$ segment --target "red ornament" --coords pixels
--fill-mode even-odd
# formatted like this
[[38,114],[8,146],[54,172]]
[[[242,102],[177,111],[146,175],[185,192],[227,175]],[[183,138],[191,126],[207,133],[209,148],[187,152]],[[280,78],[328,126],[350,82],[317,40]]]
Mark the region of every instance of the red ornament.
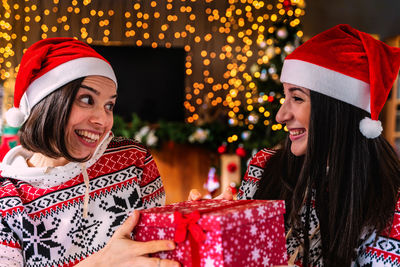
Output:
[[274,97],[273,96],[269,96],[268,98],[268,102],[273,102],[274,101]]
[[233,163],[229,163],[227,166],[228,171],[231,173],[235,172],[236,171],[238,167],[237,164],[232,162]]
[[290,9],[292,5],[290,0],[284,0],[283,5],[286,12],[289,10],[290,10]]
[[222,154],[226,152],[227,150],[227,149],[226,145],[222,145],[220,146],[219,146],[217,150],[219,154]]
[[246,150],[242,147],[238,147],[236,150],[236,154],[240,157],[245,157],[246,155]]

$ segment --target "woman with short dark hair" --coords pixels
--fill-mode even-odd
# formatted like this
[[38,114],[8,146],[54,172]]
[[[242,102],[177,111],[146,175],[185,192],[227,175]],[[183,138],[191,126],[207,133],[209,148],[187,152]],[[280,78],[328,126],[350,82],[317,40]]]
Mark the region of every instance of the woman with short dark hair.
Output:
[[0,188],[0,210],[2,215],[0,226],[0,266],[62,266],[67,265],[92,266],[96,265],[117,266],[123,265],[138,266],[177,266],[177,262],[147,256],[152,253],[175,248],[173,241],[163,240],[147,242],[136,242],[131,239],[131,233],[138,220],[138,210],[163,205],[165,201],[165,193],[157,167],[150,153],[145,147],[130,139],[113,137],[111,130],[113,123],[113,110],[117,96],[117,81],[112,68],[106,60],[85,43],[71,38],[49,38],[38,42],[28,48],[22,59],[15,85],[14,106],[6,114],[8,125],[20,127],[21,146],[15,147],[6,154],[1,165]]
[[65,130],[73,102],[78,91],[84,79],[85,78],[79,78],[68,83],[44,98],[44,99],[34,106],[27,121],[21,126],[19,133],[20,143],[26,150],[38,152],[47,156],[57,158],[61,156],[71,161],[82,162],[88,159],[87,158],[81,159],[74,158],[67,150],[65,136]]

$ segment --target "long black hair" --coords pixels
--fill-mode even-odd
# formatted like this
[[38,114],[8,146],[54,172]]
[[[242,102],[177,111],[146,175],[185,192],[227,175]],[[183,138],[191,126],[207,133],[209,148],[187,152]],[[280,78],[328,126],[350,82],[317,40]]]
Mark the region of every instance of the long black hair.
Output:
[[287,222],[291,225],[298,227],[302,230],[304,237],[304,245],[303,266],[309,266],[309,243],[308,239],[309,219],[303,225],[299,216],[301,208],[306,205],[308,217],[310,213],[311,199],[311,190],[315,192],[315,206],[320,225],[324,266],[349,266],[354,258],[355,250],[359,245],[361,234],[367,229],[374,229],[378,234],[391,224],[393,217],[400,187],[400,162],[395,152],[389,143],[381,136],[374,139],[368,139],[359,132],[359,121],[370,114],[349,104],[310,90],[311,104],[311,110],[307,150],[304,156],[296,157],[290,151],[290,140],[286,139],[285,143],[268,162],[265,167],[263,176],[254,197],[260,199],[285,199],[287,208]]

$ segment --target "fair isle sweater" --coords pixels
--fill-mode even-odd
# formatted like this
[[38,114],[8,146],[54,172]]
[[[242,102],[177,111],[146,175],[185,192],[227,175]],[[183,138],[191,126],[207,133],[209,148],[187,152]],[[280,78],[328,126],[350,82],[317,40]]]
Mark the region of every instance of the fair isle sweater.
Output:
[[86,164],[90,188],[88,208],[88,216],[84,219],[83,212],[83,201],[86,187],[82,173],[82,164],[72,162],[62,167],[47,168],[31,168],[26,165],[26,160],[32,154],[21,147],[13,148],[6,156],[1,166],[0,187],[0,210],[2,214],[0,228],[0,266],[71,266],[103,248],[115,231],[123,222],[133,210],[142,209],[163,205],[165,201],[165,193],[157,167],[150,153],[146,148],[132,140],[123,138],[112,138],[111,134],[99,146],[93,156]]
[[[380,233],[375,242],[376,234],[374,233],[360,237],[360,242],[361,246],[357,249],[357,256],[355,260],[352,264],[352,267],[360,266],[361,267],[385,267],[400,266],[400,199],[397,204],[393,222],[386,233]],[[251,160],[249,164],[238,194],[238,199],[252,199],[258,187],[258,184],[263,175],[265,166],[268,160],[275,152],[271,150],[263,149],[256,154]],[[321,241],[321,237],[319,231],[315,231],[319,223],[316,213],[315,207],[312,207],[310,219],[310,227],[309,236],[316,232],[310,242],[310,254],[311,266],[319,267],[323,266],[321,252],[322,248]],[[287,240],[287,248],[289,259],[303,241],[303,236],[300,241],[290,235]],[[301,266],[302,256],[299,252],[295,262],[296,266]],[[301,216],[303,223],[305,220],[305,207],[301,212]],[[285,225],[286,231],[290,229],[290,225]]]

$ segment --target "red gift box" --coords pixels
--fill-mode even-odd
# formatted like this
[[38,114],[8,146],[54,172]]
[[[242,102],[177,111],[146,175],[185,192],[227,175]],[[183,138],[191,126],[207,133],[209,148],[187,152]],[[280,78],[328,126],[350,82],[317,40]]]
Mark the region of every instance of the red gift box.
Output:
[[200,266],[204,267],[215,266],[270,266],[287,264],[287,257],[284,224],[284,218],[285,208],[284,201],[278,200],[238,200],[234,201],[220,200],[203,200],[201,201],[187,201],[141,211],[140,220],[134,231],[134,239],[138,241],[163,240],[175,240],[177,247],[173,251],[157,253],[153,256],[165,259],[172,259],[178,261],[184,266]]

